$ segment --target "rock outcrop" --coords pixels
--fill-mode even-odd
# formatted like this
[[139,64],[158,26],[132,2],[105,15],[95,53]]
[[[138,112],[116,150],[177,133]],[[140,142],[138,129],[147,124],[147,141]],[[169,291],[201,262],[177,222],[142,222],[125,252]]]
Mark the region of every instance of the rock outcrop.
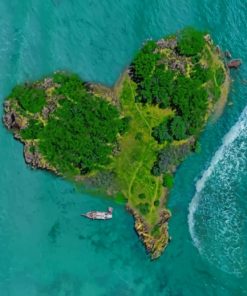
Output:
[[135,229],[140,239],[143,243],[147,251],[150,255],[152,260],[157,259],[161,255],[168,244],[170,240],[168,232],[168,221],[171,216],[170,210],[163,210],[160,214],[160,218],[157,224],[151,229],[137,211],[133,209],[129,206],[127,206],[127,210],[134,216],[135,222]]
[[19,115],[12,106],[11,102],[10,101],[6,101],[4,104],[4,109],[5,113],[3,117],[3,122],[8,129],[11,130],[19,130],[24,128],[27,124],[27,120]]

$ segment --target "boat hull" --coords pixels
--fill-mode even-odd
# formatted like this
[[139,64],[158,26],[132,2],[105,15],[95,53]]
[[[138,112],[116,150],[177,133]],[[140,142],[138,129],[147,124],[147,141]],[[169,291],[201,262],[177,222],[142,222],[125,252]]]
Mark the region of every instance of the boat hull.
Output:
[[81,216],[83,216],[89,219],[96,220],[107,220],[112,219],[112,214],[113,210],[114,209],[110,208],[109,207],[108,212],[91,211],[84,214],[81,214]]

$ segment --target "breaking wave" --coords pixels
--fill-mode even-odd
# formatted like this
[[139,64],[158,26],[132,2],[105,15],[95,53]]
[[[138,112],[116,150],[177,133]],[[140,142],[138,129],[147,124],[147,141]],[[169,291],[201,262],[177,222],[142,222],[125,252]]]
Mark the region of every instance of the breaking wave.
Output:
[[246,195],[246,185],[247,177],[246,173],[247,161],[247,108],[246,106],[237,122],[223,138],[222,144],[213,157],[208,168],[202,173],[202,177],[196,182],[196,192],[189,206],[189,213],[188,217],[189,229],[194,244],[202,255],[219,268],[226,272],[241,275],[242,271],[247,268],[247,230],[247,214],[242,205],[242,200]]

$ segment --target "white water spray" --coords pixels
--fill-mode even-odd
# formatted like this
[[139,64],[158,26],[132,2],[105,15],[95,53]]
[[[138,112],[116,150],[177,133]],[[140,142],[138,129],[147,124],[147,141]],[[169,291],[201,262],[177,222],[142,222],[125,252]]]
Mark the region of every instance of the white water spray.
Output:
[[[233,179],[235,177],[228,175],[230,171],[234,171],[234,173],[241,169],[245,166],[238,163],[246,160],[245,156],[246,148],[246,141],[241,142],[239,143],[238,139],[247,134],[247,106],[245,108],[236,124],[233,126],[223,139],[222,144],[213,157],[208,168],[203,173],[201,178],[196,182],[196,192],[189,206],[189,213],[188,217],[189,229],[194,244],[198,249],[200,253],[203,253],[203,245],[202,247],[203,240],[196,230],[196,224],[197,220],[195,215],[201,205],[209,195],[214,195],[209,197],[213,198],[217,197],[219,188],[213,188],[213,192],[210,194],[204,192],[206,185],[211,182],[213,178],[219,178],[217,185],[216,187],[225,186],[223,190],[230,187],[230,183],[229,178]],[[232,232],[230,233],[229,226],[226,230],[218,229],[213,239],[220,239],[224,242],[231,236]],[[236,212],[234,217],[230,221],[227,215],[232,211],[234,207],[231,207],[227,212],[225,219],[225,223],[234,224],[238,214]],[[216,205],[218,211],[217,216],[223,207],[224,206],[226,210],[227,202],[233,202],[232,200],[228,201],[226,199],[224,205]],[[208,215],[212,214],[208,209],[204,210],[201,210]],[[208,218],[215,223],[215,217]],[[203,223],[207,223],[207,219],[204,220]],[[206,233],[209,237],[211,234]],[[234,143],[238,141],[238,144]]]

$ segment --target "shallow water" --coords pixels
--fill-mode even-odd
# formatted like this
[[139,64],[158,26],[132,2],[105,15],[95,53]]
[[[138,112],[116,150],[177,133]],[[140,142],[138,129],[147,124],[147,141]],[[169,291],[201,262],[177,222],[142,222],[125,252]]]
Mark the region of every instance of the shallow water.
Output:
[[[246,108],[247,86],[240,81],[247,78],[247,68],[245,62],[242,67],[231,75],[234,79],[230,99],[234,104],[226,108],[222,117],[216,122],[209,123],[201,137],[201,153],[189,157],[178,170],[169,203],[173,216],[170,222],[170,232],[173,240],[161,258],[154,262],[150,262],[133,229],[133,220],[121,206],[114,205],[115,219],[101,223],[81,219],[79,214],[93,208],[104,210],[112,202],[80,192],[75,186],[46,172],[32,170],[25,165],[22,155],[22,147],[0,124],[0,295],[6,296],[109,295],[199,295],[247,295],[247,224],[247,195]],[[66,69],[79,73],[82,78],[113,85],[146,38],[157,38],[175,31],[186,25],[192,25],[209,31],[218,44],[231,51],[233,55],[247,61],[247,30],[246,26],[247,6],[241,0],[209,0],[205,1],[185,0],[172,1],[168,0],[122,0],[118,1],[74,0],[21,0],[1,0],[0,5],[0,97],[2,101],[16,83],[38,78],[58,69]]]

